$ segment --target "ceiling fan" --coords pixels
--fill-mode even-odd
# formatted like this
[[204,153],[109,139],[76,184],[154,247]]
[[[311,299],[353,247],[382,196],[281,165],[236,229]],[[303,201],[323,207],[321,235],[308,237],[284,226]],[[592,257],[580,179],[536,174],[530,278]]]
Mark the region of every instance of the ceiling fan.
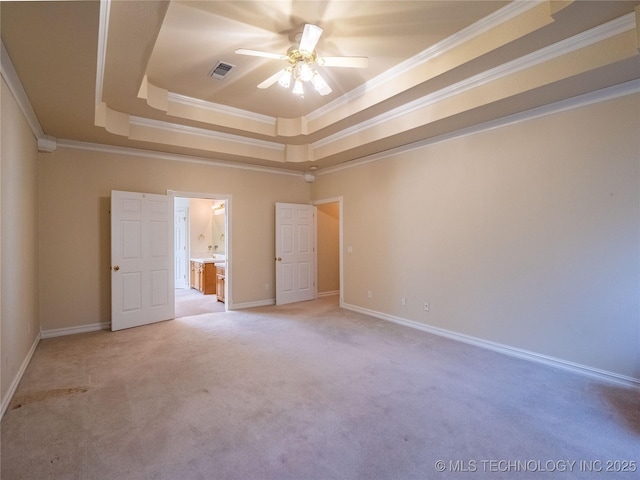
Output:
[[314,51],[324,29],[312,24],[305,24],[299,45],[292,45],[285,55],[241,48],[236,50],[235,54],[254,56],[288,61],[289,65],[265,80],[256,87],[265,89],[278,82],[282,87],[289,88],[293,79],[294,83],[293,94],[304,95],[303,82],[310,82],[320,95],[327,95],[333,91],[314,66],[353,68],[366,68],[369,61],[367,57],[352,56],[330,57],[321,57]]

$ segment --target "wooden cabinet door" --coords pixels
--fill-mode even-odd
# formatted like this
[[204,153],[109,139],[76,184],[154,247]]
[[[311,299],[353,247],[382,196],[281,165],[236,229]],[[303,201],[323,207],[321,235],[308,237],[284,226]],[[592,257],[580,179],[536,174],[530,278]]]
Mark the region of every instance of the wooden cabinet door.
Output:
[[203,266],[203,276],[202,289],[204,294],[216,294],[216,266],[212,263],[204,263]]

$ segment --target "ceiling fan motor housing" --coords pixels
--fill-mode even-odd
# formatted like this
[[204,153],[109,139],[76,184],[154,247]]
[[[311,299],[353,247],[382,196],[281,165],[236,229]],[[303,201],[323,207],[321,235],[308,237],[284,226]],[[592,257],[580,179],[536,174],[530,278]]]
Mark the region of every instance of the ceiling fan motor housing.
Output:
[[311,52],[303,51],[296,47],[290,47],[287,52],[288,61],[293,65],[300,61],[303,61],[307,63],[313,63],[317,62],[318,58],[315,51]]

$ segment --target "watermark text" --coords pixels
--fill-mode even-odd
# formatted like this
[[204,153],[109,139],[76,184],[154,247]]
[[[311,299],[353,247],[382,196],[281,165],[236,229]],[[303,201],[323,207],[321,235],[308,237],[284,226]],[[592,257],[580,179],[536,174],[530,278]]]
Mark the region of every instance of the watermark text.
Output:
[[553,460],[493,459],[473,459],[471,460],[439,460],[435,462],[434,467],[436,471],[441,472],[471,473],[478,472],[514,473],[525,472],[557,472],[632,473],[638,471],[637,460],[575,460],[557,459]]

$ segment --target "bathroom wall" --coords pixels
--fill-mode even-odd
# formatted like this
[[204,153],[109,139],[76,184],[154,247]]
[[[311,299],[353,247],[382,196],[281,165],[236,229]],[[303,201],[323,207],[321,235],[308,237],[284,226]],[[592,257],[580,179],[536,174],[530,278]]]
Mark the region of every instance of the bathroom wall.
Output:
[[190,254],[191,258],[211,257],[213,250],[213,223],[212,206],[213,200],[192,198],[189,203],[190,204],[189,217],[189,228]]
[[189,201],[190,223],[189,228],[190,258],[196,258],[209,257],[213,254],[225,254],[225,215],[215,215],[211,207],[220,203],[220,200],[192,198]]

